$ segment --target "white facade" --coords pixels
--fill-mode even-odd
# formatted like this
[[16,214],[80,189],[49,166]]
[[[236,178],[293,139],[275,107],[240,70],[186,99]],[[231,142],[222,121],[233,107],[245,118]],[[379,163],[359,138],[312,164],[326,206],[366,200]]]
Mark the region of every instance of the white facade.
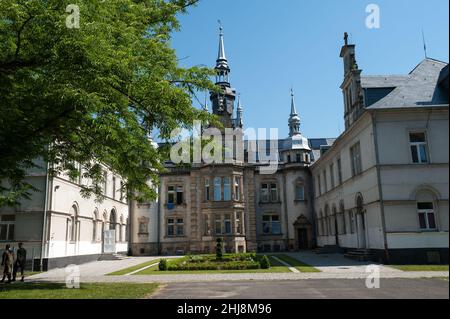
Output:
[[[40,191],[33,193],[30,200],[22,199],[18,207],[0,207],[0,216],[8,216],[14,222],[14,235],[1,241],[5,244],[9,243],[14,247],[21,241],[27,251],[27,259],[34,259],[37,263],[42,259],[44,264],[51,268],[84,261],[94,260],[106,252],[104,246],[104,230],[115,229],[115,243],[111,247],[115,250],[107,253],[128,251],[127,227],[128,223],[128,205],[121,191],[121,181],[119,176],[115,176],[111,171],[104,167],[107,177],[105,199],[101,204],[94,196],[84,199],[80,193],[82,185],[90,181],[82,179],[74,181],[63,175],[52,178],[48,177],[45,168],[32,170],[26,179]],[[45,167],[47,164],[40,162],[41,167]]]

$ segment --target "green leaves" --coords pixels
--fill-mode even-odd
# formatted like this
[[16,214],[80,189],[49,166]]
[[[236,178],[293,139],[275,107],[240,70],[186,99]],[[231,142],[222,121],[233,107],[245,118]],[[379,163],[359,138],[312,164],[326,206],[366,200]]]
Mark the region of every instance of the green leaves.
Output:
[[94,194],[101,198],[101,175],[92,161],[100,161],[125,178],[127,193],[148,200],[156,196],[154,189],[148,186],[148,180],[153,185],[158,185],[158,172],[163,169],[164,153],[155,148],[148,137],[157,130],[161,138],[168,139],[172,130],[178,127],[191,128],[193,120],[216,121],[212,116],[193,107],[192,102],[195,92],[215,88],[209,79],[212,70],[200,67],[183,69],[178,66],[175,52],[169,45],[170,34],[179,27],[176,15],[183,12],[197,1],[181,0],[162,1],[148,0],[78,1],[80,9],[80,29],[70,29],[65,26],[67,1],[57,0],[1,0],[0,5],[0,180],[6,181],[0,191],[0,205],[11,204],[13,198],[19,198],[30,191],[24,178],[34,158],[40,157],[55,164],[50,171],[54,174],[65,172],[78,173],[68,163],[80,163],[85,169],[85,177],[93,180],[94,184],[82,191],[88,196]]

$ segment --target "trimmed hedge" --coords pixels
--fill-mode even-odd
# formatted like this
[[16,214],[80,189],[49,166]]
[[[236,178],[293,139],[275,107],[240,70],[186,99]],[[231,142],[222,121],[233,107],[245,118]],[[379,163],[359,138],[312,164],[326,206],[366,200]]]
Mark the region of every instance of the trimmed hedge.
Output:
[[171,271],[199,270],[239,270],[256,269],[260,269],[260,263],[256,261],[243,261],[220,262],[212,263],[214,262],[194,263],[190,263],[186,261],[180,263],[168,264],[168,270]]

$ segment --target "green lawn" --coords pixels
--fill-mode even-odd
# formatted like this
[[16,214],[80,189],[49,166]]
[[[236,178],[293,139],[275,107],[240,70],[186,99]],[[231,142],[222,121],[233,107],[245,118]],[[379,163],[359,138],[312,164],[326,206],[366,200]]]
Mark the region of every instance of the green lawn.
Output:
[[186,271],[160,271],[157,265],[153,267],[144,270],[140,272],[136,273],[136,275],[167,275],[190,274],[221,274],[244,273],[280,273],[291,272],[288,268],[277,261],[270,256],[268,256],[271,264],[271,269],[260,269],[238,270],[208,270]]
[[133,284],[125,283],[109,284],[81,283],[80,289],[68,289],[65,284],[61,283],[17,283],[0,285],[0,299],[143,299],[153,294],[158,287],[157,283],[143,284]]
[[144,263],[131,267],[127,268],[111,273],[107,274],[107,276],[120,276],[125,275],[132,272],[136,271],[143,268],[154,264],[158,264],[160,261],[160,259],[157,259]]
[[449,271],[449,265],[389,265],[390,267],[404,271],[410,272],[413,271]]
[[299,270],[301,272],[319,272],[321,271],[317,269],[310,265],[304,263],[296,259],[284,254],[279,254],[281,255],[276,255],[276,257],[287,263],[292,266]]

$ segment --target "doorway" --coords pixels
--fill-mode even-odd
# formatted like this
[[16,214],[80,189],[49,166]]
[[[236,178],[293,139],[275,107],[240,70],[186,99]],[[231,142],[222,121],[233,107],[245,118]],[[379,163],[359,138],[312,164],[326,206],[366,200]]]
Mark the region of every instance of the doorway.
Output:
[[307,229],[303,228],[299,228],[298,230],[297,228],[298,236],[298,244],[299,250],[304,250],[309,248],[308,245],[308,236]]

